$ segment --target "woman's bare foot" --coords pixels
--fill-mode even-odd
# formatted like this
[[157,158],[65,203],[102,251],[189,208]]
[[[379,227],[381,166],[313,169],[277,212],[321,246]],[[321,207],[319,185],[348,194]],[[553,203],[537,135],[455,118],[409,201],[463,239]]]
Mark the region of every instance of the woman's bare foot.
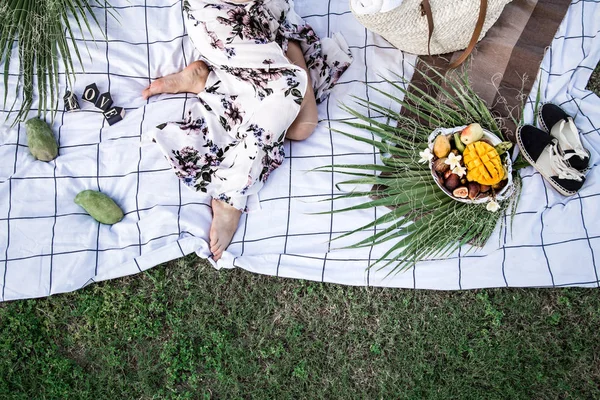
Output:
[[241,211],[231,206],[224,202],[218,200],[212,199],[212,204],[213,218],[209,233],[210,243],[210,249],[213,255],[213,259],[217,261],[221,258],[223,251],[227,249],[238,226],[241,214]]
[[203,91],[205,86],[209,71],[205,63],[201,61],[195,61],[187,66],[184,70],[158,79],[150,84],[142,93],[143,98],[147,99],[152,96],[163,93],[185,93],[185,92],[197,94]]

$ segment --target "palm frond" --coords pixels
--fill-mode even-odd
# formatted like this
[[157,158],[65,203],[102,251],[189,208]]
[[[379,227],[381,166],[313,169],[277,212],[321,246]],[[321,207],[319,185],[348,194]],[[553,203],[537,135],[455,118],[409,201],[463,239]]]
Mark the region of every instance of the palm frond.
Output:
[[[71,16],[82,33],[86,29],[93,37],[92,24],[101,27],[92,7],[87,0],[6,0],[0,6],[0,64],[4,63],[3,76],[5,90],[4,97],[4,105],[6,109],[8,98],[8,87],[11,65],[17,60],[13,60],[13,48],[17,46],[19,84],[16,89],[14,102],[10,107],[11,112],[19,105],[13,125],[25,119],[30,111],[33,104],[34,94],[36,90],[39,103],[37,113],[39,117],[52,110],[59,97],[59,82],[58,78],[60,59],[69,85],[75,80],[74,57],[81,63],[81,55],[71,24]],[[96,0],[97,6],[113,8],[108,2]],[[69,43],[74,47],[75,56],[73,57]]]
[[[333,197],[331,201],[354,198],[367,195],[371,196],[371,200],[353,206],[337,209],[326,213],[337,213],[383,206],[393,209],[372,222],[339,236],[336,240],[375,228],[375,233],[347,248],[370,247],[395,240],[388,250],[368,268],[384,269],[390,267],[390,274],[401,272],[423,260],[447,256],[466,244],[471,248],[483,246],[491,236],[501,216],[511,207],[514,215],[520,189],[515,171],[515,189],[512,197],[502,202],[500,210],[494,213],[487,210],[485,204],[466,204],[455,201],[442,192],[434,181],[428,166],[419,162],[419,151],[426,148],[429,135],[435,128],[461,126],[476,122],[502,139],[501,123],[492,114],[487,105],[474,91],[470,85],[466,74],[451,78],[445,77],[431,67],[426,66],[433,72],[432,77],[423,74],[424,81],[438,93],[438,97],[433,96],[399,76],[394,76],[402,84],[383,78],[389,85],[399,91],[400,96],[374,87],[370,87],[411,113],[410,117],[371,101],[355,97],[355,108],[344,104],[340,107],[359,121],[343,121],[343,124],[373,134],[371,138],[337,129],[331,130],[373,146],[379,151],[382,164],[354,164],[325,166],[315,170],[342,173],[356,178],[337,183],[338,188],[350,185],[372,185],[376,188],[371,191],[352,191]],[[386,123],[381,122],[381,116],[385,117]]]

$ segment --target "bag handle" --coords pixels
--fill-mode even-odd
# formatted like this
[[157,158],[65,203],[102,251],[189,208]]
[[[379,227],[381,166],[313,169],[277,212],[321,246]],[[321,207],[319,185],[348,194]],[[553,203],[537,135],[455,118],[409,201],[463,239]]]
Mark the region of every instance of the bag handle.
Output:
[[[460,56],[460,57],[448,66],[452,69],[455,68],[464,62],[474,49],[483,28],[487,11],[488,4],[487,0],[480,0],[480,5],[479,14],[473,34],[467,47]],[[421,5],[421,14],[427,17],[428,28],[429,32],[428,41],[428,53],[431,54],[430,49],[430,44],[434,28],[434,25],[431,7],[429,0],[422,0]]]
[[421,14],[422,16],[426,16],[428,25],[428,54],[431,55],[430,46],[432,36],[434,29],[434,23],[431,8],[431,4],[430,6],[429,0],[423,0],[421,3]]

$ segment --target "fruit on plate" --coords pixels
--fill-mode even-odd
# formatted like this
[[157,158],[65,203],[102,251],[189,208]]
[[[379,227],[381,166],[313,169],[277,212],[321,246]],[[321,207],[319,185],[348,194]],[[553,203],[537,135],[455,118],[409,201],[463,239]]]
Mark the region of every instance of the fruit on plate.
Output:
[[482,127],[477,123],[473,123],[464,128],[460,135],[460,138],[463,144],[468,145],[476,142],[483,138],[484,133]]
[[467,168],[467,180],[479,183],[479,184],[493,186],[505,178],[505,172],[499,154],[492,146],[485,142],[481,141],[477,141],[468,145],[463,154],[464,158],[464,162]]
[[453,196],[459,198],[467,198],[469,193],[469,191],[467,187],[462,186],[457,188],[453,191]]
[[465,146],[460,139],[460,133],[458,132],[456,132],[453,137],[454,138],[454,142],[457,149],[461,154],[464,152],[465,148]]
[[468,185],[468,197],[472,200],[474,200],[479,194],[481,189],[481,185],[479,183],[475,182],[469,182]]
[[513,146],[511,142],[502,142],[500,143],[494,147],[498,153],[500,155],[501,155],[510,150],[512,147]]
[[433,162],[433,167],[435,171],[440,173],[442,174],[449,170],[450,169],[450,165],[445,162],[448,159],[445,157],[443,158],[439,158]]
[[444,186],[451,192],[455,190],[461,184],[460,179],[458,175],[452,173],[446,178]]
[[433,152],[436,157],[441,158],[447,157],[451,150],[451,145],[449,139],[446,135],[438,135],[435,139],[433,147]]

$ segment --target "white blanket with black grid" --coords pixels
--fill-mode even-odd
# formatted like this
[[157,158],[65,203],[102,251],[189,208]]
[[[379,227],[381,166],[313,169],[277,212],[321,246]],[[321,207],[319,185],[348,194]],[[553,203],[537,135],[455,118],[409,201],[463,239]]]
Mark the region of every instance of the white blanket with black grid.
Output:
[[[211,220],[210,199],[183,187],[156,146],[142,142],[142,134],[164,120],[183,116],[185,108],[197,99],[190,95],[161,95],[144,102],[139,93],[152,79],[178,71],[199,57],[185,33],[180,0],[112,0],[120,14],[121,24],[109,18],[98,8],[97,13],[108,40],[86,41],[92,58],[84,57],[85,73],[81,72],[72,90],[80,97],[86,85],[95,82],[101,91],[110,91],[116,105],[126,108],[125,120],[109,127],[99,110],[84,102],[79,113],[63,113],[61,100],[53,128],[60,145],[60,157],[49,163],[35,161],[28,153],[24,124],[13,128],[6,123],[0,127],[0,300],[38,297],[75,290],[97,281],[138,273],[159,264],[196,251],[201,258],[209,255],[207,240]],[[386,278],[387,271],[366,271],[366,267],[385,252],[386,246],[356,250],[339,249],[373,232],[365,232],[330,246],[329,240],[367,223],[388,210],[374,209],[331,215],[314,213],[331,210],[332,204],[326,200],[338,192],[335,186],[345,176],[308,171],[324,165],[377,162],[378,156],[372,147],[332,132],[327,128],[341,128],[340,120],[351,117],[339,108],[339,102],[351,102],[351,94],[388,104],[382,96],[366,87],[364,80],[387,91],[381,76],[392,78],[389,69],[410,79],[415,58],[396,50],[358,24],[350,12],[347,0],[296,0],[296,10],[323,37],[340,31],[350,46],[355,60],[327,101],[319,106],[320,124],[313,136],[304,142],[286,143],[286,161],[270,178],[260,194],[262,210],[243,216],[233,242],[217,267],[237,267],[264,274],[346,284],[438,289],[459,289],[508,286],[600,286],[597,267],[600,256],[600,173],[598,169],[600,142],[600,98],[584,89],[589,77],[600,58],[600,2],[574,1],[541,67],[542,100],[558,103],[574,116],[594,165],[580,194],[568,199],[555,193],[531,167],[522,172],[524,188],[511,233],[505,230],[497,231],[484,249],[466,254],[464,248],[447,259],[422,262],[407,272]],[[123,221],[112,226],[99,225],[72,201],[76,194],[83,189],[99,190],[111,196],[126,212]],[[13,94],[17,79],[16,64],[7,89]],[[366,199],[353,199],[336,204],[340,207],[358,203]],[[531,122],[534,107],[530,100],[525,117]],[[82,33],[74,32],[79,44],[83,44]]]

